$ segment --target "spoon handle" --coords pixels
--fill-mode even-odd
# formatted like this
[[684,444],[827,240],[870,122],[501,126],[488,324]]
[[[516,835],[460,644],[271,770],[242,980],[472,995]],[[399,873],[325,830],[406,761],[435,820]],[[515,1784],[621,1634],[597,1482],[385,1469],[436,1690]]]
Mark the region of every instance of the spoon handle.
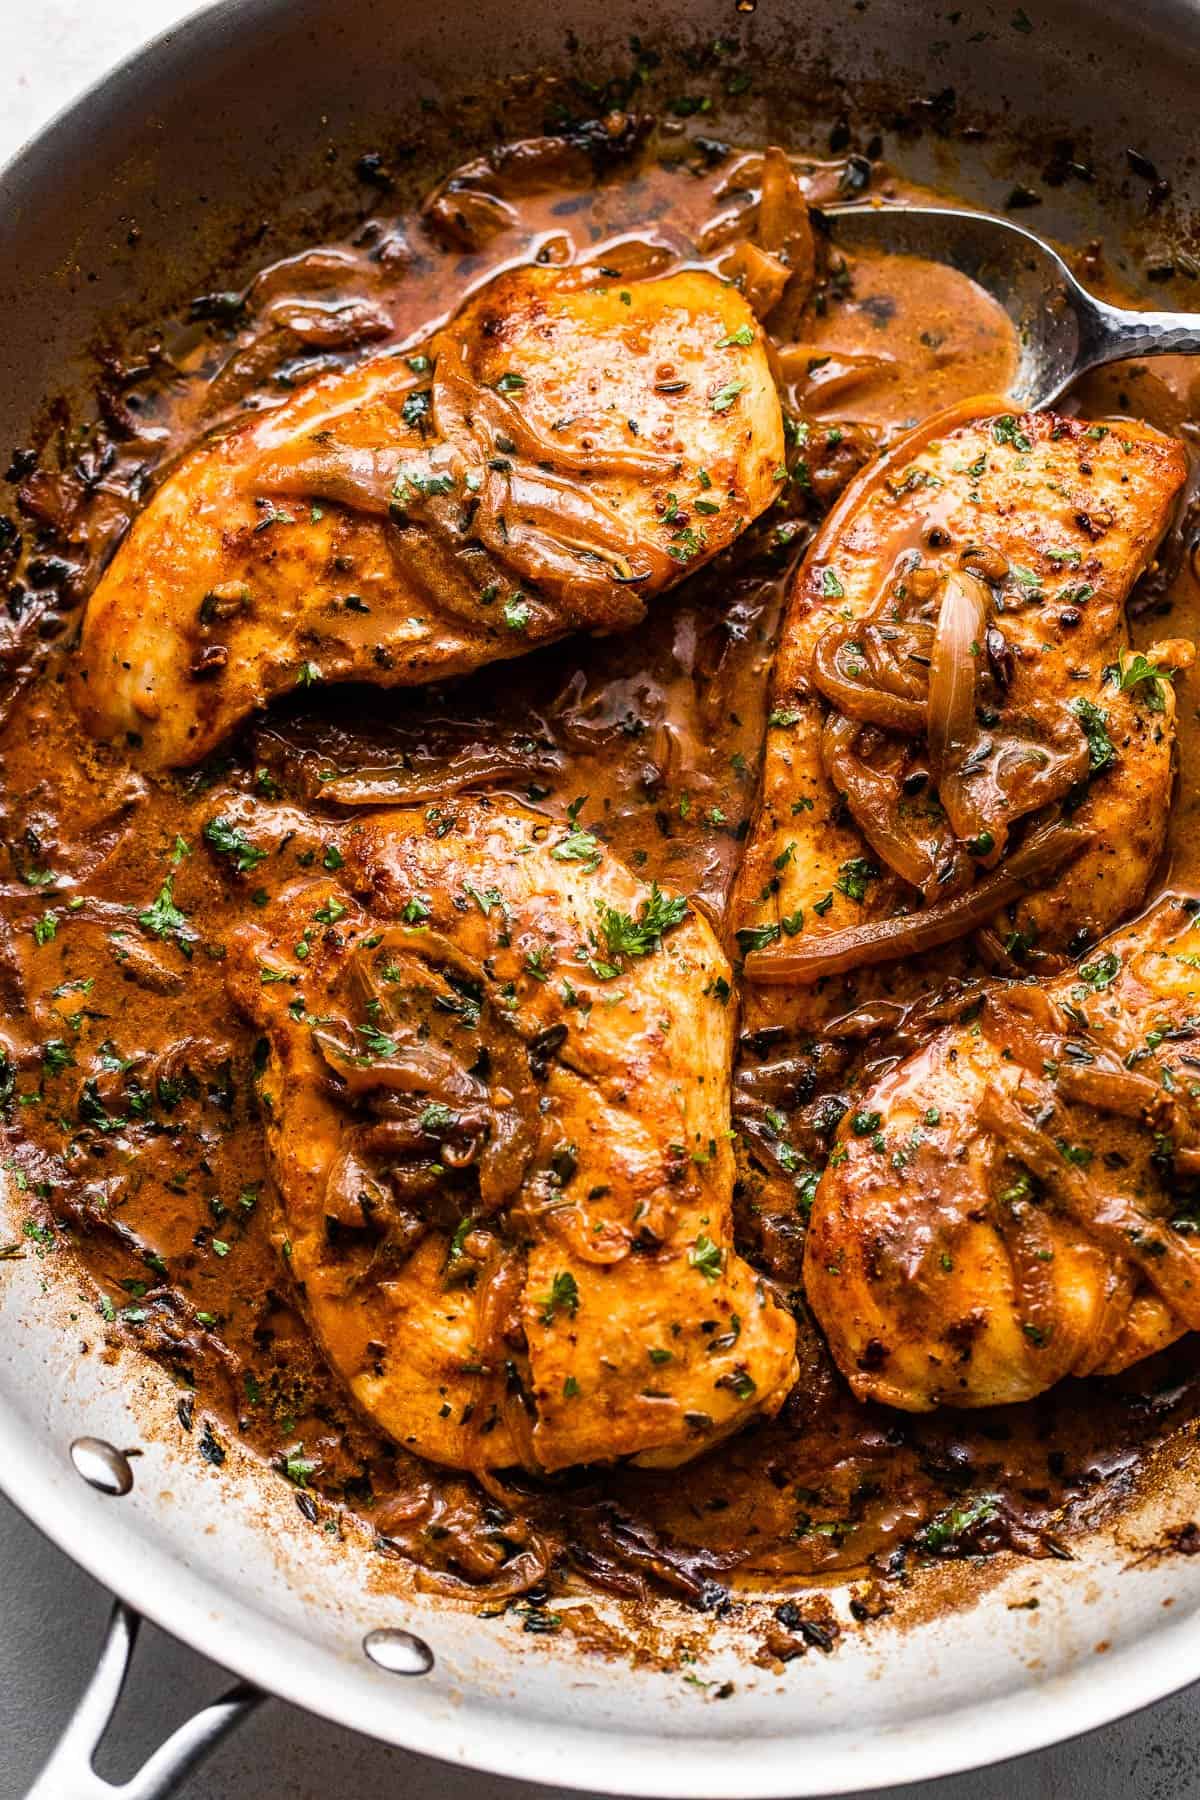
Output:
[[1129,310],[1094,301],[1091,316],[1085,320],[1079,359],[1080,371],[1118,360],[1167,354],[1200,354],[1200,314]]

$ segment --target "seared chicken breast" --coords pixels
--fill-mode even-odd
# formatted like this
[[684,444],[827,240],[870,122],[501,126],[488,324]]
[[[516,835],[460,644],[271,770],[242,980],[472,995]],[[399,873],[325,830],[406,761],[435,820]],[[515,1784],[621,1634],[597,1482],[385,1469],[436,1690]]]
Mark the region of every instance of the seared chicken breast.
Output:
[[732,1247],[728,966],[709,925],[680,898],[646,888],[591,835],[513,806],[469,802],[444,811],[383,813],[344,830],[337,875],[296,884],[231,945],[230,991],[270,1045],[260,1084],[278,1200],[277,1238],[318,1338],[364,1410],[400,1442],[439,1462],[471,1469],[522,1464],[537,1471],[623,1457],[668,1464],[687,1460],[756,1413],[778,1408],[794,1376],[795,1322]]
[[[1172,775],[1174,669],[1191,661],[1192,646],[1173,642],[1140,659],[1130,652],[1124,604],[1161,538],[1186,472],[1182,446],[1142,424],[1095,425],[1049,413],[1019,416],[984,400],[928,420],[853,482],[810,548],[791,593],[777,660],[760,809],[740,875],[734,908],[749,981],[794,986],[933,949],[983,927],[1033,961],[1107,929],[1139,903],[1164,842]],[[781,1003],[805,1015],[804,998]]]
[[861,473],[830,515],[794,579],[778,648],[760,802],[730,908],[737,947],[744,959],[742,1030],[735,1081],[742,1229],[799,1286],[807,1211],[835,1129],[870,1058],[903,1054],[931,1021],[953,1017],[989,973],[1045,979],[1140,903],[1164,844],[1173,777],[1174,673],[1191,659],[1191,644],[1171,641],[1140,657],[1129,650],[1124,603],[1163,534],[1185,473],[1181,446],[1147,427],[1015,414],[984,399],[928,421]]
[[1045,985],[1015,985],[991,991],[977,1021],[945,1030],[861,1093],[842,1126],[814,1201],[804,1264],[808,1300],[855,1395],[909,1410],[1027,1400],[1066,1375],[1116,1372],[1200,1325],[1200,935],[1194,906],[1168,897],[1136,925],[1101,942],[1081,963]]
[[165,478],[88,602],[73,682],[74,698],[89,731],[129,739],[152,766],[198,762],[253,708],[293,688],[351,679],[404,687],[460,674],[578,629],[609,631],[637,623],[648,601],[729,544],[776,496],[783,449],[781,414],[759,325],[739,291],[699,271],[615,286],[577,272],[527,267],[497,279],[419,356],[389,356],[315,382],[283,405],[196,449]]

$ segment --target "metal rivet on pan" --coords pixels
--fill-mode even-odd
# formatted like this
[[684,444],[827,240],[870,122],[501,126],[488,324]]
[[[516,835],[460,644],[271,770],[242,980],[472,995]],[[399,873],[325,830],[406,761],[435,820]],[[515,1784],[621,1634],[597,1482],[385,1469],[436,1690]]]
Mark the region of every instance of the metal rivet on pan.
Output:
[[89,1437],[82,1437],[73,1441],[70,1447],[70,1456],[77,1473],[93,1488],[108,1495],[120,1497],[129,1493],[133,1485],[133,1473],[127,1456],[105,1440]]
[[395,1674],[407,1676],[419,1676],[429,1673],[434,1667],[434,1654],[426,1642],[407,1630],[396,1628],[375,1629],[363,1638],[363,1648],[367,1657],[383,1669]]

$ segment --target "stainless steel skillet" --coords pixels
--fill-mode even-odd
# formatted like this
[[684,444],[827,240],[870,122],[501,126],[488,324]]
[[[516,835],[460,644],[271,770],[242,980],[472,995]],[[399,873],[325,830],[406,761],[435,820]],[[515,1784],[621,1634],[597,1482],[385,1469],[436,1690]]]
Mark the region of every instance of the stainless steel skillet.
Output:
[[[172,1384],[131,1357],[104,1362],[99,1324],[64,1267],[34,1254],[0,1269],[0,1484],[18,1506],[127,1603],[256,1685],[387,1741],[501,1773],[628,1794],[801,1795],[910,1781],[1016,1753],[1098,1724],[1200,1676],[1200,1567],[1152,1559],[1129,1567],[1160,1526],[1196,1515],[1200,1475],[1182,1446],[1165,1492],[1093,1539],[1075,1566],[1021,1567],[978,1604],[907,1632],[849,1639],[832,1659],[807,1658],[780,1680],[745,1663],[736,1624],[713,1627],[696,1686],[674,1673],[573,1658],[566,1642],[525,1639],[517,1628],[396,1585],[363,1543],[337,1547],[304,1529],[290,1497],[235,1454],[217,1471],[177,1432]],[[946,19],[881,0],[856,13],[836,0],[763,0],[748,14],[724,0],[696,0],[672,27],[633,0],[532,0],[518,15],[498,4],[399,9],[385,0],[228,0],[154,45],[64,115],[0,179],[0,445],[20,444],[46,400],[82,376],[85,354],[110,321],[158,316],[205,287],[233,253],[245,270],[299,238],[329,184],[348,198],[359,151],[406,144],[449,167],[470,130],[420,111],[420,99],[483,92],[489,80],[546,62],[585,78],[630,66],[629,35],[697,43],[739,33],[753,78],[742,116],[719,122],[732,137],[820,143],[834,119],[863,105],[890,128],[906,165],[993,206],[1021,185],[1041,195],[1037,226],[1077,240],[1098,229],[1144,267],[1166,261],[1170,206],[1146,213],[1147,177],[1130,167],[1126,146],[1151,159],[1187,205],[1192,98],[1200,65],[1200,10],[1179,0],[1133,9],[1068,0],[1021,9],[974,0]],[[106,1494],[79,1477],[68,1447],[84,1435],[139,1452],[127,1494]],[[148,1772],[133,1794],[165,1793],[185,1758],[246,1703],[241,1696]],[[83,1729],[42,1793],[69,1800],[90,1794]],[[24,1212],[15,1191],[0,1199],[4,1238],[20,1234]],[[1092,162],[1097,180],[1046,181],[1045,168]],[[1000,136],[977,143],[961,129],[1000,118]],[[123,1618],[103,1672],[110,1686],[121,1659]],[[363,1642],[375,1631],[414,1633],[433,1661],[408,1639]]]

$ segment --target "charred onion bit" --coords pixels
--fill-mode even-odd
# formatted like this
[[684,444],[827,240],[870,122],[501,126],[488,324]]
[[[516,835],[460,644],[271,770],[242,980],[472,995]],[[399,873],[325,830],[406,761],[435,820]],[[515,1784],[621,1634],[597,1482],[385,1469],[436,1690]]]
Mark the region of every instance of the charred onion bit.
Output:
[[235,1000],[267,1036],[260,1092],[279,1199],[276,1236],[318,1338],[366,1412],[398,1441],[437,1461],[476,1470],[520,1464],[534,1471],[624,1457],[666,1466],[687,1460],[756,1413],[776,1411],[794,1376],[795,1324],[732,1246],[727,965],[709,926],[681,898],[643,887],[595,838],[514,807],[473,802],[455,810],[374,814],[342,832],[338,879],[301,882],[234,940],[229,981]]
[[[1167,898],[1133,928],[1104,940],[1055,981],[989,993],[978,1028],[950,1026],[860,1094],[815,1195],[805,1261],[808,1299],[855,1394],[912,1410],[1026,1400],[1067,1375],[1116,1373],[1200,1325],[1200,1111],[1194,1094],[1200,1017],[1200,936],[1193,907]],[[863,1116],[879,1123],[868,1135],[853,1126]]]
[[1095,937],[1139,901],[1164,839],[1174,716],[1170,674],[1191,661],[1190,644],[1158,645],[1139,661],[1129,652],[1123,604],[1163,533],[1184,473],[1179,445],[1144,426],[1093,426],[1049,414],[1016,416],[988,400],[960,406],[921,425],[854,480],[820,531],[794,581],[776,666],[761,806],[734,898],[736,934],[751,982],[800,985],[934,949],[975,931],[993,964],[1060,951],[1080,929]]

